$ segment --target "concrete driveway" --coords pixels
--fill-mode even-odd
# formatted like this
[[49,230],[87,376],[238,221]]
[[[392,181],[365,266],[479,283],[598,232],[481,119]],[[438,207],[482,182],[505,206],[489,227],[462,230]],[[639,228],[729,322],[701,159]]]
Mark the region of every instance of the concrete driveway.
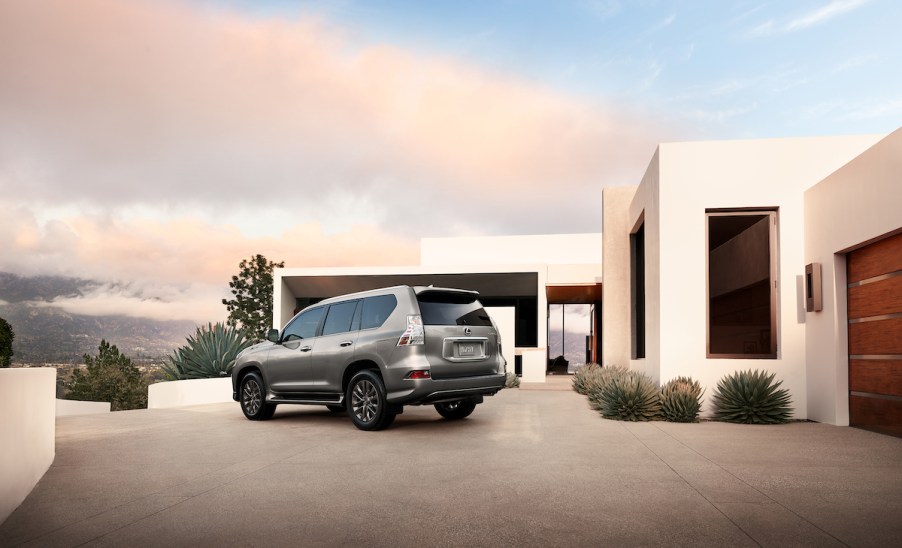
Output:
[[887,546],[902,544],[902,440],[860,430],[809,423],[767,427],[719,424],[622,423],[601,419],[579,395],[571,392],[504,390],[462,422],[444,422],[432,408],[407,408],[390,430],[374,433],[358,432],[345,417],[314,407],[281,407],[272,421],[256,424],[244,419],[235,403],[170,410],[147,410],[58,419],[56,461],[26,501],[0,527],[0,545],[73,546],[347,545],[406,546],[570,546],[574,545]]

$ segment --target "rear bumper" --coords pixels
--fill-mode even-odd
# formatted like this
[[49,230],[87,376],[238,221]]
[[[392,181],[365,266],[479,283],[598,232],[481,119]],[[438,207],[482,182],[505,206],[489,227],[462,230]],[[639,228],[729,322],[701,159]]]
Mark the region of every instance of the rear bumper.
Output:
[[407,405],[423,405],[470,398],[480,398],[493,395],[505,387],[506,375],[502,374],[473,377],[465,377],[449,379],[441,379],[403,380],[401,386],[393,390],[389,389],[387,396],[388,403]]

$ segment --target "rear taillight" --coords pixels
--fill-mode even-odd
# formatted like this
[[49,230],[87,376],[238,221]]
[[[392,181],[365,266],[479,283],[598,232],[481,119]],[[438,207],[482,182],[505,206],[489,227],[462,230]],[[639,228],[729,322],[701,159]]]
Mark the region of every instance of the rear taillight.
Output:
[[425,343],[425,334],[421,315],[407,315],[407,327],[405,331],[399,339],[397,346],[422,345]]
[[405,379],[414,380],[430,379],[431,375],[429,370],[415,370],[408,373],[405,377]]

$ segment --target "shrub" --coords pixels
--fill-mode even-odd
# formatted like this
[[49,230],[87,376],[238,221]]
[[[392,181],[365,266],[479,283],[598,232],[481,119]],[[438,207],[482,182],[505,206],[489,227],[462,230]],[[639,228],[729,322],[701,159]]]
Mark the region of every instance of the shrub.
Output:
[[591,389],[589,393],[590,404],[605,417],[618,420],[633,421],[647,421],[656,419],[660,416],[661,406],[658,388],[652,380],[643,373],[616,368],[611,368],[607,374],[608,378],[603,380],[600,385]]
[[506,380],[504,388],[518,388],[520,385],[520,378],[513,372],[507,372],[506,376]]
[[116,345],[112,345],[103,339],[99,344],[97,357],[84,354],[83,359],[85,368],[75,368],[65,398],[70,400],[110,402],[112,411],[147,408],[147,384],[137,367],[133,365],[132,360],[120,352]]
[[578,368],[572,378],[572,386],[573,390],[582,395],[587,395],[589,387],[589,378],[597,374],[597,373],[601,368],[597,363],[588,363],[583,366]]
[[678,377],[666,383],[661,389],[660,395],[662,415],[667,420],[673,422],[696,422],[700,411],[702,391],[700,384],[689,377]]
[[198,327],[194,335],[187,338],[187,344],[177,349],[168,357],[170,364],[162,366],[166,374],[172,380],[216,378],[230,375],[235,360],[239,352],[252,345],[252,341],[246,340],[244,331],[221,323]]
[[613,378],[627,372],[625,368],[614,366],[608,366],[604,367],[594,364],[588,364],[579,369],[574,376],[573,383],[573,389],[582,395],[587,395],[595,389],[600,387],[607,383]]
[[727,375],[719,381],[713,395],[714,415],[716,419],[728,422],[752,424],[772,424],[788,422],[791,414],[791,400],[788,389],[778,389],[783,381],[774,383],[775,373],[768,374],[762,371],[753,371],[749,370]]

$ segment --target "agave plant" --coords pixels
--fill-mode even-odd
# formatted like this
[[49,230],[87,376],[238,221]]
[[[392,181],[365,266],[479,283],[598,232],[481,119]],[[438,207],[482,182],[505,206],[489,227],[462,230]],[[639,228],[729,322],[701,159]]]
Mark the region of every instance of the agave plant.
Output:
[[176,349],[168,358],[170,363],[162,367],[165,373],[171,380],[179,380],[223,377],[230,375],[238,353],[252,345],[252,341],[246,339],[245,331],[221,323],[209,324],[198,327],[194,335],[188,337],[185,345]]
[[601,368],[597,363],[590,363],[578,368],[572,378],[572,386],[573,390],[582,395],[587,395],[589,388],[589,379],[597,373]]
[[658,388],[648,376],[639,372],[612,368],[609,379],[600,386],[592,389],[589,394],[590,403],[605,417],[618,420],[631,421],[647,421],[656,419],[660,416],[661,406]]
[[667,420],[673,422],[696,422],[700,411],[702,391],[700,384],[689,377],[678,377],[666,383],[661,389],[660,395],[662,416]]
[[507,372],[506,377],[505,388],[518,388],[520,385],[520,378],[513,372]]
[[629,371],[625,368],[614,366],[599,366],[596,364],[588,364],[579,370],[577,374],[582,373],[579,378],[573,378],[573,389],[579,393],[588,395],[610,382],[614,378],[618,377]]
[[791,415],[791,398],[787,389],[779,389],[783,381],[774,382],[775,373],[768,374],[762,371],[753,371],[749,370],[727,375],[719,381],[713,396],[714,414],[715,418],[728,422],[752,424],[771,424],[788,422]]

